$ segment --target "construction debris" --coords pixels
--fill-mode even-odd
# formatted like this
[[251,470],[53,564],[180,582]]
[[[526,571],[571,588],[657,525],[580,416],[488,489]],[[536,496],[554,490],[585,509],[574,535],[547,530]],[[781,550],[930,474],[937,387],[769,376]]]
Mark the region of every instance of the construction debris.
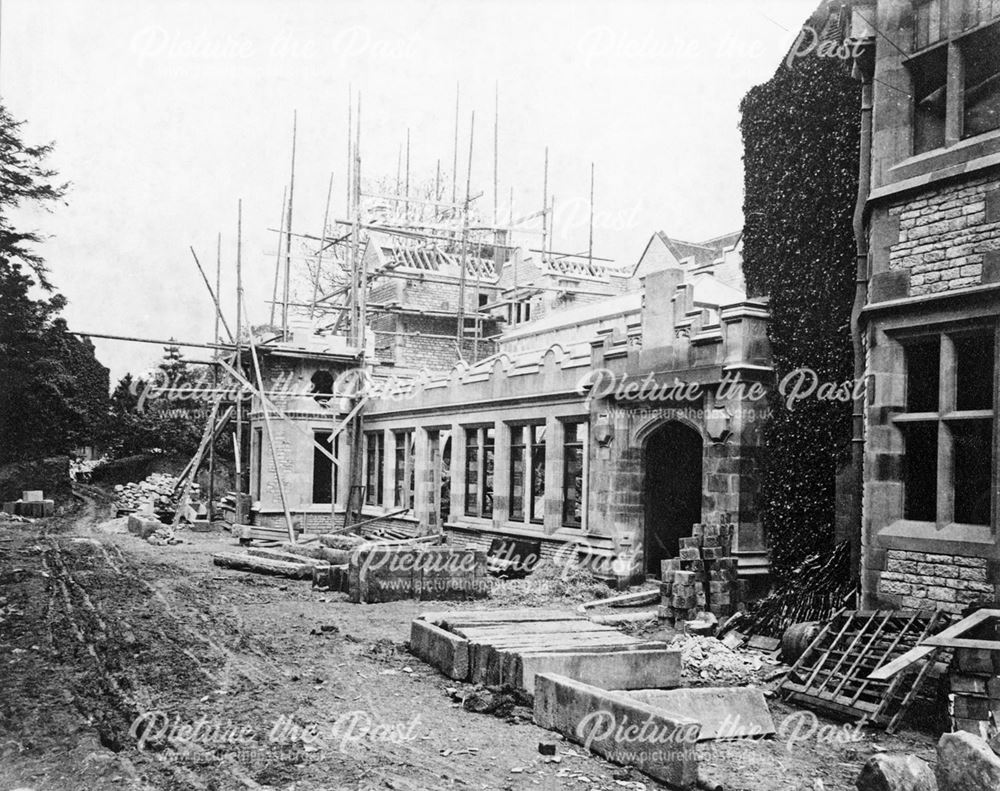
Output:
[[33,519],[10,513],[5,510],[0,513],[0,522],[8,522],[29,524],[33,523]]
[[770,675],[780,663],[773,658],[750,651],[734,650],[727,644],[713,637],[690,634],[679,634],[669,643],[669,648],[680,652],[684,674],[690,683],[726,684],[737,685],[763,681],[765,676]]
[[850,542],[844,541],[828,553],[818,553],[807,558],[803,563],[787,574],[784,582],[765,597],[748,606],[748,611],[738,626],[747,635],[765,635],[780,639],[789,627],[797,623],[827,621],[835,612],[844,608],[855,598],[857,591],[852,572]]
[[779,689],[786,699],[841,717],[857,718],[892,730],[897,726],[918,694],[926,675],[927,665],[904,685],[902,681],[907,674],[897,674],[891,682],[874,678],[869,674],[899,657],[935,632],[942,619],[941,613],[899,610],[842,611],[824,625],[817,637],[792,668]]

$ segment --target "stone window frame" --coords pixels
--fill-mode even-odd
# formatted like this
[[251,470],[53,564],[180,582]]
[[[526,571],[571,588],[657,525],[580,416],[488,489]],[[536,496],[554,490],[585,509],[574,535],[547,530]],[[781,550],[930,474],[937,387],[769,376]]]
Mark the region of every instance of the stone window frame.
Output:
[[[522,524],[528,527],[544,525],[544,504],[536,514],[536,498],[534,473],[537,453],[541,452],[542,478],[542,487],[539,493],[543,503],[546,495],[545,479],[546,477],[547,425],[545,420],[508,424],[508,469],[508,521],[514,524]],[[514,451],[519,448],[524,452],[521,459],[522,471],[522,507],[520,516],[514,515],[514,475],[515,455]],[[536,439],[535,430],[539,431],[540,439]]]
[[[438,515],[439,524],[443,524],[450,520],[455,469],[455,445],[453,428],[450,424],[443,426],[427,426],[423,427],[427,440],[425,457],[430,474],[429,483],[430,487],[429,498],[433,509]],[[449,474],[445,483],[445,471]]]
[[[919,424],[933,424],[937,426],[936,495],[936,519],[932,522],[906,518],[906,492],[905,475],[901,473],[904,490],[901,517],[908,522],[922,522],[940,528],[956,525],[972,527],[989,527],[993,532],[997,521],[997,478],[998,466],[997,451],[998,377],[1000,370],[996,357],[1000,346],[1000,325],[995,321],[979,321],[929,329],[911,329],[895,334],[894,340],[901,346],[901,369],[905,382],[907,377],[906,347],[935,337],[939,339],[937,410],[906,412],[905,399],[902,410],[892,415],[891,422],[903,435],[903,461],[905,465],[905,426]],[[992,437],[990,521],[988,525],[959,523],[954,520],[955,504],[953,426],[961,421],[990,419]],[[973,334],[992,335],[994,354],[994,366],[992,388],[992,410],[957,410],[957,384],[958,368],[954,342],[956,338]]]
[[[384,430],[364,432],[365,451],[364,458],[365,506],[382,507],[384,503],[385,438]],[[377,465],[374,479],[372,475],[372,446],[373,440],[375,444]]]
[[[585,417],[562,418],[562,439],[560,446],[562,454],[559,466],[561,477],[560,482],[561,504],[561,521],[562,527],[576,530],[583,529],[586,524],[587,502],[587,486],[589,471],[589,419]],[[568,518],[570,501],[568,497],[569,485],[568,465],[569,459],[567,449],[579,447],[581,460],[581,479],[580,494],[581,512],[579,521]],[[579,439],[568,443],[566,428],[571,425],[577,425],[581,430]]]
[[[911,101],[911,154],[917,156],[948,148],[960,142],[1000,131],[1000,123],[992,129],[984,130],[973,135],[965,132],[965,50],[977,39],[987,35],[1000,35],[1000,10],[995,11],[985,22],[979,21],[972,25],[967,24],[964,12],[970,0],[926,0],[914,5],[915,11],[909,55],[902,60],[910,76],[910,84],[913,95]],[[942,57],[944,71],[942,87],[928,94],[928,98],[943,90],[944,114],[941,144],[918,149],[916,135],[917,124],[916,87],[921,74],[928,75],[941,66]],[[940,22],[938,36],[918,49],[916,15],[916,9],[934,6],[940,7]]]
[[[462,499],[464,516],[485,519],[492,519],[496,508],[495,498],[497,434],[495,424],[463,425],[465,453],[463,472],[463,495]],[[470,508],[470,455],[469,450],[475,448],[476,469],[475,473],[476,493],[475,505]],[[487,451],[491,451],[492,474],[488,474],[486,461]],[[470,436],[474,433],[475,441],[470,443]],[[493,431],[492,438],[488,436]]]
[[[393,488],[393,508],[412,511],[415,497],[415,431],[412,427],[393,430],[394,446],[394,453],[392,462]],[[403,481],[399,480],[399,465],[400,451],[402,451],[403,465]]]

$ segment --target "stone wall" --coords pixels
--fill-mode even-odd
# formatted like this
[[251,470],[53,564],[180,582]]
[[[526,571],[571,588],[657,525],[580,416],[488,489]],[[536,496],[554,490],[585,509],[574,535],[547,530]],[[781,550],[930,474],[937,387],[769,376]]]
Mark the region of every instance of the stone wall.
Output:
[[908,274],[908,292],[899,296],[918,296],[960,289],[1000,280],[1000,179],[993,176],[941,187],[890,207],[888,211],[888,225],[898,223],[898,241],[889,245],[888,258],[889,270]]
[[889,549],[882,551],[873,561],[873,570],[880,571],[878,585],[880,602],[908,609],[939,608],[952,613],[961,613],[970,603],[995,601],[1000,581],[1000,564],[992,563],[984,558]]

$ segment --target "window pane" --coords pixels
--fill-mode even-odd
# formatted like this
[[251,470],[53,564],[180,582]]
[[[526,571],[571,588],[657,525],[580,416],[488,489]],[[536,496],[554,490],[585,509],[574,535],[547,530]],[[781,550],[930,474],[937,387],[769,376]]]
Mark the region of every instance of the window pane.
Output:
[[491,517],[493,513],[494,473],[494,448],[491,441],[484,448],[483,456],[484,462],[483,504],[482,517]]
[[937,335],[932,338],[909,344],[905,348],[906,370],[907,377],[906,386],[907,393],[906,408],[908,412],[937,412],[939,408],[940,340]]
[[582,522],[582,486],[583,462],[582,447],[577,446],[566,446],[564,460],[563,517],[564,524],[579,526]]
[[961,44],[962,59],[965,72],[963,126],[963,137],[971,137],[1000,128],[1000,56],[1000,24],[996,24],[971,34]]
[[911,74],[913,91],[913,149],[915,154],[926,152],[943,146],[946,111],[946,94],[947,48],[941,47],[926,53],[911,61],[908,65]]
[[377,470],[378,466],[377,457],[377,435],[373,434],[366,434],[366,503],[370,505],[377,505]]
[[988,410],[993,408],[994,344],[992,334],[981,334],[955,338],[954,343],[957,361],[956,404],[957,410]]
[[534,444],[531,459],[531,495],[530,519],[539,522],[543,519],[544,511],[545,465],[545,444]]
[[905,447],[904,460],[904,518],[922,521],[936,521],[937,495],[937,444],[938,422],[907,424],[904,429]]
[[990,493],[992,445],[992,420],[964,420],[951,423],[954,453],[954,497],[955,521],[960,523],[986,525],[990,523]]
[[405,499],[406,473],[406,459],[407,437],[406,433],[395,433],[394,467],[394,505],[401,508],[408,506]]
[[[523,445],[511,446],[510,465],[510,519],[519,521],[524,519],[524,463],[525,449]],[[520,433],[520,427],[513,430]]]
[[[332,504],[333,490],[332,474],[333,466],[330,458],[314,445],[313,450],[313,467],[312,502],[316,504]],[[332,432],[314,432],[314,440],[324,448],[334,450],[329,442]]]
[[914,49],[919,50],[942,39],[942,13],[941,0],[928,0],[915,6]]
[[566,423],[564,426],[564,443],[571,443],[579,441],[579,432],[580,424],[576,423]]
[[466,431],[465,495],[465,514],[474,516],[478,515],[479,470],[478,459],[478,430],[470,429]]
[[442,524],[448,521],[450,517],[451,499],[451,471],[452,445],[450,432],[442,432],[442,440],[443,444],[441,453],[440,500],[440,511]]

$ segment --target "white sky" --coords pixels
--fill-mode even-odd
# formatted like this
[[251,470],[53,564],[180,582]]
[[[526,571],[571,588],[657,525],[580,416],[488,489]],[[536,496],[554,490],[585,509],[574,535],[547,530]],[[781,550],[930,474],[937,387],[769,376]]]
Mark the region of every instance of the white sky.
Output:
[[[465,174],[470,111],[476,111],[473,189],[486,216],[492,214],[493,86],[499,84],[500,202],[515,188],[515,214],[541,208],[543,147],[550,146],[550,192],[557,200],[555,249],[586,250],[590,161],[596,166],[595,253],[631,265],[655,230],[696,242],[741,226],[742,172],[738,103],[749,88],[771,77],[816,0],[552,0],[541,2],[486,0],[325,1],[229,0],[3,0],[0,51],[0,94],[32,143],[56,141],[51,163],[72,186],[67,206],[29,219],[50,238],[43,247],[57,289],[71,301],[65,314],[73,330],[204,341],[213,335],[212,305],[187,248],[192,244],[214,280],[216,234],[223,233],[223,300],[232,324],[237,199],[244,208],[244,267],[251,322],[266,321],[274,267],[274,235],[290,165],[292,114],[298,110],[298,143],[293,230],[319,233],[330,171],[334,172],[334,214],[343,215],[348,84],[363,93],[362,157],[364,175],[395,177],[398,151],[410,127],[412,178],[433,178],[436,160],[451,169],[456,82],[461,82],[459,172]],[[97,340],[98,357],[112,369],[113,382],[128,370],[142,370],[161,356],[160,347]]]

